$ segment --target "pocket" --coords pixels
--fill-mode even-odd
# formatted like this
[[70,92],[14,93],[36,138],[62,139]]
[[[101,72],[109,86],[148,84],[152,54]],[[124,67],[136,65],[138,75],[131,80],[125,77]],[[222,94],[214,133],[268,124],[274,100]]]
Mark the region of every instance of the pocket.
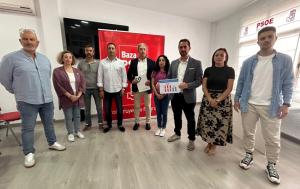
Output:
[[24,107],[24,103],[20,101],[18,101],[17,104],[17,109],[20,113],[22,111]]

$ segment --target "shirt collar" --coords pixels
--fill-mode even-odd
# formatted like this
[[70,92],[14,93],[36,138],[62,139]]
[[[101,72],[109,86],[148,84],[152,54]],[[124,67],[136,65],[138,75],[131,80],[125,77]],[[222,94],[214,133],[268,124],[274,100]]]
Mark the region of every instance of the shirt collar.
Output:
[[[111,61],[109,58],[108,56],[106,59],[107,61]],[[117,59],[117,57],[115,57],[112,61],[116,61]]]
[[139,58],[138,59],[139,62],[146,62],[147,61],[147,57],[146,56],[143,60]]
[[189,60],[190,56],[189,58],[189,55],[186,61],[182,61],[181,58],[179,59],[180,63],[187,64]]
[[[96,63],[96,61],[97,60],[93,59],[92,63]],[[88,59],[84,59],[85,62],[88,63],[90,63],[86,60]]]
[[[273,50],[274,57],[273,58],[277,57],[278,52],[274,49]],[[255,55],[255,59],[257,59],[258,61],[258,56],[261,56],[259,54],[259,50]]]
[[[27,56],[31,58],[32,58],[32,56],[22,48],[21,51],[22,52]],[[36,58],[38,53],[36,51],[35,54],[35,58]]]

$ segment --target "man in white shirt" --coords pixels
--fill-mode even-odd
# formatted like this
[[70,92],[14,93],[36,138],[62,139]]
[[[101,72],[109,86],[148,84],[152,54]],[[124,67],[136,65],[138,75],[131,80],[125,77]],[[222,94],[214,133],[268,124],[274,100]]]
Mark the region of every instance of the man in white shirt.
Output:
[[99,88],[100,92],[100,97],[103,98],[104,96],[105,106],[105,112],[106,116],[107,126],[104,127],[103,132],[106,133],[111,129],[112,125],[112,115],[111,110],[112,104],[112,100],[115,99],[117,110],[117,124],[120,131],[124,133],[125,129],[122,125],[123,117],[122,101],[122,97],[124,93],[127,86],[127,79],[125,66],[124,62],[116,57],[116,46],[114,43],[110,43],[107,45],[108,57],[102,60],[99,65],[98,74],[98,82],[97,84]]
[[[150,85],[151,75],[154,68],[155,62],[147,57],[147,48],[146,44],[142,43],[141,43],[139,44],[138,45],[138,58],[132,59],[127,74],[127,76],[128,80],[132,83],[131,87],[134,97],[134,109],[135,123],[133,127],[133,130],[137,130],[139,127],[139,118],[140,112],[141,98],[143,95],[144,99],[144,104],[146,111],[146,123],[145,127],[147,131],[151,129],[150,123],[151,109],[151,95],[152,91]],[[137,77],[146,77],[147,81],[138,85],[138,82]],[[144,86],[149,86],[149,89],[145,90],[140,88],[147,88]]]

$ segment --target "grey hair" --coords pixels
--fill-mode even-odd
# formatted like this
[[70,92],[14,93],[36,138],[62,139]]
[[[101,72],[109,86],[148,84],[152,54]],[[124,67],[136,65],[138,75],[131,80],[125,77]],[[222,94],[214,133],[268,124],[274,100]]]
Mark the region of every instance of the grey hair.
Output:
[[19,33],[20,39],[24,33],[31,33],[35,35],[36,37],[37,39],[38,37],[37,38],[37,34],[34,29],[27,29],[21,28],[19,29]]

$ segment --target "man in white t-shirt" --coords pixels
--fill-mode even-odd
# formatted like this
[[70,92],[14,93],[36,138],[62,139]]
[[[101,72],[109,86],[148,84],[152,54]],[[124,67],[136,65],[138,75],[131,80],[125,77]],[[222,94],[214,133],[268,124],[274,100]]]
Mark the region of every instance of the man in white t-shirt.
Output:
[[277,52],[273,48],[274,45],[277,39],[275,27],[270,26],[262,29],[258,32],[258,44],[260,47],[260,51],[256,54],[244,61],[239,77],[236,90],[234,107],[236,111],[241,110],[242,122],[244,133],[244,146],[246,153],[245,157],[240,161],[240,167],[244,169],[249,169],[253,163],[253,156],[255,141],[256,124],[258,120],[260,120],[262,132],[265,141],[266,155],[268,163],[266,169],[267,177],[272,183],[279,184],[280,182],[280,178],[275,166],[279,159],[280,145],[280,135],[281,119],[287,116],[292,96],[294,75],[293,72],[293,65],[291,57],[285,54]]

